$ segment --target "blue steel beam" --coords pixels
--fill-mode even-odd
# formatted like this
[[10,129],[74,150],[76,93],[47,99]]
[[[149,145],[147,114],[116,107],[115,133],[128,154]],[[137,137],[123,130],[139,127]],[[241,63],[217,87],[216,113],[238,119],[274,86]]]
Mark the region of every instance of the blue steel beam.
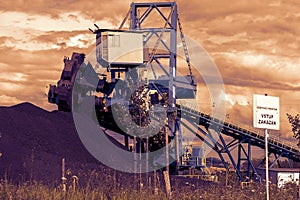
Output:
[[273,163],[270,163],[269,168],[272,168],[275,164],[277,162],[279,166],[280,168],[280,166],[279,162],[278,162],[282,155],[281,153],[278,157],[275,153],[274,155],[275,159],[275,160],[271,162]]
[[[250,170],[251,166],[254,166],[250,164],[252,163],[251,159],[251,142],[249,139],[248,146],[248,153],[247,157],[248,165],[247,172],[248,180],[246,181],[250,181],[251,175]],[[255,172],[255,167],[253,169]]]
[[171,7],[175,5],[177,3],[173,2],[155,2],[153,3],[133,3],[130,5],[134,4],[135,7],[142,7],[140,8],[145,7],[150,7],[148,6],[155,7],[153,6],[162,7]]
[[227,147],[228,149],[231,148],[230,151],[232,151],[237,147],[243,143],[248,139],[244,138],[242,139],[241,139],[237,142],[231,145],[230,146],[229,148],[227,144]]
[[238,176],[241,182],[243,180],[240,170],[238,170],[236,163],[233,158],[233,157],[229,149],[227,148],[226,143],[224,139],[220,133],[220,139],[222,143],[224,146],[224,148],[234,168],[235,169]]
[[[177,6],[176,2],[165,2],[143,3],[136,3],[132,2],[130,10],[130,17],[131,21],[130,28],[132,30],[136,30],[144,32],[147,35],[144,39],[144,46],[149,46],[150,50],[152,48],[151,58],[148,64],[153,68],[151,65],[154,60],[165,73],[169,76],[168,105],[167,110],[168,125],[169,131],[173,133],[179,141],[176,144],[176,152],[180,151],[179,149],[182,144],[181,137],[177,137],[176,135],[181,134],[180,128],[176,128],[180,125],[180,119],[175,118],[177,110],[176,105],[176,87],[175,83],[177,71],[177,60],[176,56],[177,52],[177,21],[178,19]],[[145,21],[150,15],[154,8],[156,10],[163,20],[164,25],[158,24],[153,24],[153,27],[149,28],[143,27]],[[168,52],[169,55],[160,55],[155,51],[159,44],[162,44]],[[161,8],[170,8],[170,13],[167,19],[165,15],[161,10]],[[154,46],[148,45],[151,39],[153,40],[154,35],[159,36]],[[164,59],[169,61],[168,64],[162,65],[159,59]],[[138,10],[141,11],[140,7],[141,8],[146,8],[141,15],[141,17],[138,16]],[[170,40],[168,44],[162,40],[166,37],[166,34]],[[158,89],[155,84],[152,85]],[[177,159],[177,163],[179,164],[179,159]],[[155,72],[154,74],[155,78],[156,76]],[[175,156],[178,158],[178,155]]]
[[232,141],[227,144],[227,148],[230,148],[234,146],[238,143],[237,139],[233,139]]
[[153,9],[153,7],[151,6],[149,6],[146,11],[142,14],[139,20],[139,23],[142,24],[146,18],[147,16],[148,18],[148,16],[151,12]]
[[[167,51],[171,51],[166,43],[162,40],[160,41],[166,49]],[[154,33],[157,37],[158,39],[159,37],[159,36],[157,32],[154,32]]]
[[168,75],[166,76],[170,77],[169,73],[160,62],[155,56],[154,58],[153,58],[160,68],[164,71],[165,75]]
[[[223,150],[221,150],[226,152],[241,181],[243,180],[240,167],[241,165],[241,160],[246,160],[248,163],[247,170],[248,182],[250,177],[252,169],[252,175],[257,174],[256,169],[251,160],[251,146],[256,146],[264,149],[264,136],[256,132],[254,132],[220,120],[212,118],[208,115],[184,106],[181,106],[181,111],[183,116],[187,118],[187,120],[196,121],[198,120],[198,125],[206,127],[217,127],[216,130],[221,126],[222,127],[220,135],[221,144],[219,143],[217,144],[223,146]],[[284,157],[296,161],[300,162],[300,153],[299,149],[288,143],[283,140],[276,140],[272,138],[268,141],[269,149],[268,158],[272,152],[275,156],[275,160],[274,163],[277,162],[280,157]],[[239,148],[239,153],[237,165],[235,162],[231,153],[232,150],[238,146]],[[234,139],[227,144],[222,136],[223,134],[231,137]],[[248,151],[247,153],[243,146],[242,146],[245,142],[248,146]],[[221,151],[216,148],[212,148],[218,153]],[[265,157],[258,167],[265,162]],[[203,141],[205,141],[204,137],[198,137]],[[243,152],[245,158],[241,158]],[[274,165],[271,163],[271,167]],[[279,157],[276,157],[277,154]],[[288,163],[292,164],[291,162]]]
[[183,121],[181,121],[181,124],[186,128],[193,134],[196,136],[205,143],[211,148],[213,149],[215,148],[214,145],[209,142],[202,137],[201,135],[197,134],[197,132],[194,132],[196,131],[192,129],[188,124]]
[[[157,6],[156,4],[155,7],[158,12],[165,21],[167,21],[167,18],[165,16]],[[168,20],[168,24],[172,29],[176,29],[177,28],[173,26],[174,24],[173,23],[171,24]]]
[[[266,161],[266,157],[264,157],[260,163],[259,163],[257,167],[260,168]],[[268,154],[268,159],[271,154],[270,151]]]
[[[250,139],[252,144],[261,148],[264,149],[264,136],[256,132],[250,131],[246,129],[231,124],[227,122],[221,121],[217,119],[212,119],[209,115],[196,111],[193,110],[184,106],[182,106],[182,113],[186,112],[186,115],[190,115],[190,117],[195,117],[193,118],[199,117],[200,121],[201,124],[207,126],[211,124],[215,124],[216,126],[218,125],[222,127],[222,134],[238,139],[242,138],[243,137],[248,138]],[[283,139],[276,141],[274,139],[270,138],[268,142],[269,146],[269,151],[272,153],[280,154],[281,152],[285,152],[285,157],[289,158],[296,161],[300,161],[300,152],[298,147],[296,147]]]
[[[198,125],[190,121],[194,120],[192,119],[188,119],[188,120],[198,131],[205,136],[206,136],[205,138],[199,134],[199,132],[196,132],[189,127],[188,126],[188,130],[213,149],[218,154],[220,158],[223,163],[224,167],[228,168],[227,164],[222,154],[222,153],[226,153],[230,160],[238,176],[241,181],[243,180],[243,178],[240,171],[237,167],[236,163],[231,153],[227,147],[226,143],[221,134],[220,136],[221,144],[211,137],[211,135],[205,131]],[[211,142],[208,142],[207,138],[208,140],[209,138]],[[213,145],[214,143],[215,145],[215,146]],[[221,150],[219,148],[220,146]]]
[[[178,19],[177,6],[175,2],[160,2],[156,3],[132,3],[130,13],[131,21],[130,28],[133,30],[140,30],[146,33],[146,37],[144,41],[145,46],[153,36],[160,33],[161,37],[165,33],[169,35],[170,39],[170,44],[162,43],[169,52],[170,55],[154,55],[155,60],[167,75],[168,73],[170,78],[169,85],[169,91],[168,118],[170,130],[176,135],[175,132],[179,130],[180,122],[174,121],[172,117],[174,112],[176,112],[175,84],[177,65],[176,67],[177,35],[177,23]],[[224,121],[213,118],[205,114],[183,106],[181,108],[182,114],[189,119],[196,120],[193,124],[202,135],[194,131],[186,124],[181,122],[181,124],[194,133],[194,134],[218,153],[225,166],[226,164],[222,154],[226,153],[228,156],[241,181],[243,179],[240,169],[242,159],[248,160],[248,176],[251,167],[256,174],[255,169],[251,160],[251,146],[257,146],[264,149],[264,136],[256,132],[250,131]],[[277,160],[281,157],[285,157],[296,161],[300,161],[300,153],[299,149],[282,141],[277,141],[270,137],[268,142],[269,150],[269,154],[272,153],[276,155],[280,155]],[[165,27],[160,26],[149,28],[143,28],[143,23],[152,11],[155,8],[165,22]],[[220,135],[221,144],[215,140],[208,131],[207,132],[200,128],[200,126],[206,127],[207,130],[209,126],[216,130],[216,131],[221,130]],[[231,152],[237,145],[239,149],[238,165],[233,158]],[[167,8],[165,7],[171,8],[170,22],[159,8]],[[169,65],[163,66],[158,60],[158,58],[163,59],[161,58],[169,59]],[[139,18],[137,15],[138,8],[147,8],[145,12]],[[230,143],[226,144],[223,135],[232,137],[233,139]],[[248,145],[248,154],[245,150],[242,145],[245,141]],[[241,153],[245,153],[246,159],[241,157]],[[170,27],[166,27],[167,24]],[[208,138],[210,142],[207,141]]]

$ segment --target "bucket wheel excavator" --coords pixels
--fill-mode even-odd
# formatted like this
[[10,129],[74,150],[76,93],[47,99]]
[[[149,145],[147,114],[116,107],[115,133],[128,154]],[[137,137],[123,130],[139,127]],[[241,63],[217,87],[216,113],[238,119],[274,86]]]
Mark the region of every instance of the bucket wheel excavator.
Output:
[[[193,77],[190,63],[182,29],[177,12],[177,6],[175,2],[164,2],[160,3],[132,3],[130,10],[121,25],[119,29],[101,29],[95,24],[96,30],[89,29],[96,37],[96,50],[97,64],[93,67],[90,62],[85,64],[85,54],[74,52],[71,58],[64,57],[64,67],[60,79],[56,85],[50,85],[48,96],[48,101],[57,105],[59,110],[66,111],[75,111],[74,102],[79,102],[88,94],[84,93],[73,94],[75,82],[79,80],[81,87],[88,88],[95,94],[95,105],[98,121],[101,126],[109,129],[126,136],[125,145],[129,150],[128,139],[134,139],[137,145],[133,146],[133,151],[137,152],[154,151],[164,146],[178,135],[179,130],[180,112],[180,106],[176,103],[176,99],[183,98],[195,98],[196,94],[196,85]],[[179,27],[181,40],[184,47],[189,75],[180,77],[176,75],[177,26]],[[150,137],[146,140],[128,133],[128,127],[130,123],[137,129],[148,126],[154,122],[164,126],[158,130],[156,134]],[[153,10],[157,10],[163,20],[163,24],[155,27],[143,27],[143,22]],[[118,112],[125,112],[124,109],[128,110],[129,116],[113,117],[112,104],[117,105],[113,107]],[[96,87],[89,82],[88,74],[91,73],[97,74],[98,82]],[[161,68],[165,74],[158,77],[153,67],[154,63]],[[151,69],[154,79],[150,79],[142,75],[147,68]],[[113,98],[126,100],[127,107],[114,103]],[[181,138],[177,137],[177,161],[179,161]],[[129,29],[125,30],[121,28],[127,20],[130,22]],[[143,16],[139,17],[137,13],[139,9],[146,10]],[[159,10],[168,8],[168,12]],[[127,128],[122,128],[123,124]],[[160,119],[161,115],[165,118]],[[133,128],[129,128],[132,132]]]
[[[95,60],[93,64],[83,53],[73,53],[71,58],[63,58],[64,66],[60,79],[56,85],[50,85],[48,96],[48,101],[57,105],[59,110],[70,112],[76,112],[80,103],[87,96],[94,96],[96,116],[100,126],[124,136],[124,146],[130,151],[138,153],[155,151],[163,147],[167,148],[170,141],[176,141],[173,150],[166,150],[166,154],[170,151],[172,155],[166,155],[166,159],[170,156],[178,168],[187,166],[199,167],[204,162],[193,161],[190,157],[185,155],[182,144],[182,134],[181,127],[185,128],[218,154],[225,168],[229,169],[228,163],[223,157],[227,155],[231,164],[241,181],[248,181],[258,174],[251,160],[251,146],[254,145],[264,149],[264,136],[256,131],[251,131],[232,124],[222,119],[218,119],[178,103],[177,99],[195,99],[197,86],[192,72],[189,54],[182,28],[178,15],[176,2],[159,2],[157,3],[131,3],[130,9],[125,18],[118,29],[101,29],[95,24],[96,29],[91,31],[96,37],[96,49],[94,53]],[[300,153],[299,148],[282,140],[270,137],[269,141],[269,155],[274,154],[276,159],[271,166],[282,156],[295,161],[300,161]],[[187,65],[186,76],[177,76],[177,35],[180,38]],[[162,24],[148,21],[149,16],[155,11],[161,18]],[[248,162],[247,175],[242,174],[241,163],[244,159]],[[221,140],[215,140],[211,133],[212,129],[219,134]],[[234,158],[232,152],[236,147],[239,151],[237,162]],[[147,132],[155,130],[156,134],[146,137]],[[129,20],[129,27],[126,31],[122,26]],[[231,138],[229,143],[224,137]],[[248,151],[244,150],[247,144]],[[158,68],[161,73],[156,73]],[[147,75],[151,73],[151,79]],[[81,88],[75,90],[75,86]]]

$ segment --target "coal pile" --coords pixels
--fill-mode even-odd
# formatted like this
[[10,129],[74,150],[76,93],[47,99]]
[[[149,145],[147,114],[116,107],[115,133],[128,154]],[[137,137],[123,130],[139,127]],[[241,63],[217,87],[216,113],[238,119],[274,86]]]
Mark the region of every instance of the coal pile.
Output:
[[0,178],[15,181],[23,181],[34,180],[48,182],[59,181],[61,177],[61,162],[62,158],[66,158],[66,167],[72,169],[88,168],[93,169],[104,168],[86,149],[81,142],[77,134],[71,113],[56,111],[49,112],[29,103],[22,103],[17,105],[9,107],[0,107],[0,131],[1,135],[0,142],[0,152],[3,154],[0,158]]
[[[104,187],[104,191],[109,192],[112,187],[134,189],[138,184],[138,180],[135,175],[114,170],[102,164],[91,155],[82,144],[77,133],[73,119],[72,113],[57,111],[49,112],[29,103],[22,103],[17,105],[9,107],[0,107],[0,152],[2,155],[0,158],[0,180],[8,180],[16,184],[29,181],[36,181],[56,187],[61,183],[61,162],[62,158],[66,158],[66,171],[70,171],[69,178],[73,175],[78,176],[82,187],[86,183],[95,187]],[[180,178],[171,177],[171,183],[176,185],[177,190],[188,183],[199,185],[208,184],[201,181],[187,180]],[[107,136],[114,144],[120,148],[121,144],[109,136]],[[161,181],[160,187],[164,186],[161,169],[158,173]],[[147,176],[152,176],[154,172],[150,172],[146,177],[148,181]]]

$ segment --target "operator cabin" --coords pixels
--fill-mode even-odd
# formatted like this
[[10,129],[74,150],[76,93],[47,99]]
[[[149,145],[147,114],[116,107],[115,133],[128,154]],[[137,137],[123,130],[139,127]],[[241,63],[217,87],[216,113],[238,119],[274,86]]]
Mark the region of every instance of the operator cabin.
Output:
[[143,41],[143,32],[133,31],[116,30],[104,29],[98,29],[96,33],[96,47],[97,61],[104,67],[112,67],[116,66],[120,67],[123,66],[130,67],[143,66],[148,60],[149,54],[144,50]]

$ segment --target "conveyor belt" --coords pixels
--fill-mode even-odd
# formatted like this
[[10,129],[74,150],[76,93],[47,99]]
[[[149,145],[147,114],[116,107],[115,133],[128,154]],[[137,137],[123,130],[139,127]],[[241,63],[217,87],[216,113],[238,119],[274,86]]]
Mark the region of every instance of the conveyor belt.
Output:
[[[251,140],[251,144],[264,149],[265,147],[264,135],[258,131],[249,130],[233,124],[226,121],[218,120],[220,119],[213,118],[209,115],[200,112],[185,106],[181,106],[182,117],[187,120],[191,122],[196,123],[201,126],[208,127],[223,127],[220,129],[222,134],[229,136],[235,139],[239,139],[246,138]],[[300,161],[300,152],[298,146],[284,139],[270,135],[268,139],[268,147],[269,153],[272,153],[286,157],[295,161]]]

